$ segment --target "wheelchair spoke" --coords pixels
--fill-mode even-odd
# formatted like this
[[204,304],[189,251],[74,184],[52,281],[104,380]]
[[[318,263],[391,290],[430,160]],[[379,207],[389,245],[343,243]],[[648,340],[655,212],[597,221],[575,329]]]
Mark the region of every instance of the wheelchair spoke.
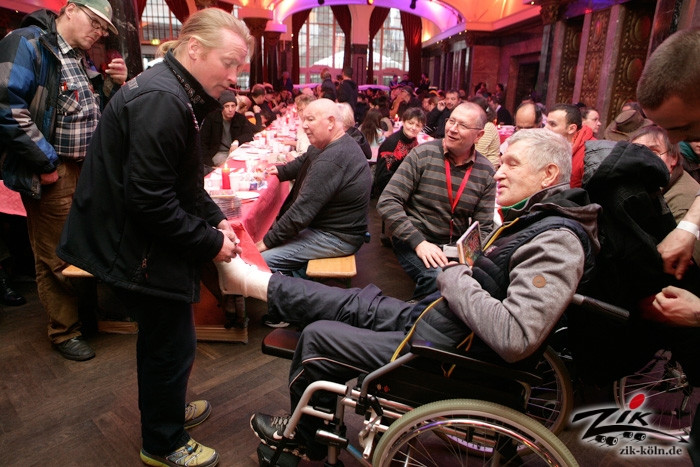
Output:
[[629,376],[624,377],[615,383],[615,397],[619,407],[626,408],[630,399],[641,392],[645,395],[645,407],[655,412],[654,418],[650,420],[657,427],[673,434],[682,435],[688,434],[696,408],[700,400],[700,393],[690,385],[680,365],[670,357],[670,352],[660,351],[655,356],[644,368]]
[[[455,400],[428,404],[408,413],[392,425],[382,438],[375,451],[374,464],[384,467],[397,465],[412,466],[468,466],[575,465],[573,458],[568,458],[559,451],[568,452],[550,432],[530,418],[510,409],[482,401]],[[462,404],[474,404],[479,408],[483,406],[495,411],[495,417],[479,412],[470,413],[470,409],[462,409]],[[455,409],[450,409],[450,404],[457,404]],[[511,416],[518,421],[510,421]]]
[[562,360],[553,349],[547,348],[534,371],[542,377],[542,383],[531,388],[531,392],[526,404],[526,414],[539,422],[556,434],[563,428],[572,408],[573,400],[573,389],[568,371]]

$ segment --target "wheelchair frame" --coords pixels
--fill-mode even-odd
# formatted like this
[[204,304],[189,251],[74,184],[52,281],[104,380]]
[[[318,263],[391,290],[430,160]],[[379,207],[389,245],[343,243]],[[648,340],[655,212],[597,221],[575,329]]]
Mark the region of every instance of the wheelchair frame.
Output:
[[[532,450],[532,445],[547,445],[545,451],[555,455],[545,454],[545,465],[578,465],[571,454],[556,437],[568,419],[573,405],[573,390],[567,368],[554,350],[547,348],[539,365],[544,367],[543,377],[473,359],[464,355],[456,354],[449,349],[438,349],[429,343],[412,343],[412,352],[365,376],[360,390],[352,386],[325,381],[313,382],[305,392],[291,417],[284,434],[285,439],[291,437],[302,414],[306,414],[325,420],[329,429],[319,430],[318,437],[329,446],[327,466],[342,465],[338,458],[340,449],[347,449],[349,453],[364,465],[384,465],[383,452],[374,452],[375,447],[383,449],[392,443],[387,441],[374,445],[378,435],[394,438],[408,435],[400,433],[394,436],[392,426],[404,426],[407,431],[426,422],[439,411],[444,418],[447,413],[469,413],[458,423],[483,426],[491,424],[489,429],[499,430],[506,424],[510,433],[526,430],[528,434],[520,434],[518,440]],[[427,355],[443,363],[467,365],[471,370],[502,378],[505,371],[523,387],[522,405],[516,411],[502,404],[471,399],[453,399],[448,394],[441,402],[407,403],[369,391],[369,384],[418,357]],[[571,303],[608,316],[617,321],[627,321],[629,314],[628,310],[576,293]],[[674,401],[673,410],[685,410],[692,391],[682,374],[673,373],[670,378],[653,378],[649,386],[655,389],[661,384],[671,387],[668,391],[683,397],[680,403]],[[358,437],[361,449],[354,447],[346,439],[344,420],[346,406],[366,418]],[[340,396],[335,413],[330,413],[313,408],[309,403],[314,392],[319,390],[329,391]],[[282,343],[282,348],[263,348],[263,353],[291,359],[297,340],[286,336]],[[629,396],[625,389],[631,386],[629,376],[619,381],[615,397],[617,403],[624,407]],[[276,463],[283,454],[281,449],[266,458],[260,455],[261,465],[285,465]],[[687,434],[688,427],[678,427],[681,434]],[[543,397],[532,397],[533,390],[538,393]],[[662,367],[668,372],[670,368],[667,364]],[[481,454],[492,452],[485,448]],[[666,361],[662,356],[654,360]],[[500,448],[493,444],[492,451]],[[483,420],[495,418],[497,422]],[[432,424],[440,424],[433,419]]]
[[[403,457],[427,456],[409,445],[422,437],[439,440],[450,447],[446,451],[464,456],[481,458],[482,462],[500,465],[505,455],[528,461],[538,460],[537,465],[577,466],[574,457],[554,434],[535,420],[512,408],[515,402],[521,410],[530,393],[532,384],[539,384],[542,380],[534,374],[481,361],[424,343],[413,342],[411,352],[366,375],[360,387],[325,381],[317,381],[307,387],[290,418],[283,435],[283,439],[277,448],[258,449],[261,466],[279,466],[296,465],[291,455],[282,452],[287,440],[291,440],[302,415],[309,415],[324,420],[327,428],[318,429],[316,439],[328,445],[327,466],[343,465],[339,459],[340,449],[345,449],[363,465],[391,465],[391,456],[398,454]],[[425,358],[446,364],[458,364],[478,374],[512,381],[521,388],[522,401],[518,396],[506,402],[511,407],[490,401],[449,398],[434,402],[410,404],[396,398],[387,396],[394,381],[387,383],[385,379],[417,358]],[[347,407],[365,418],[358,436],[359,448],[349,443],[344,422]],[[313,394],[320,390],[340,395],[334,414],[313,407],[310,403]],[[266,349],[264,340],[263,353],[288,357],[290,352],[278,348]],[[292,341],[283,335],[290,331],[276,330],[284,345],[290,345]],[[456,386],[475,387],[474,381],[458,382]],[[435,465],[449,465],[441,462]],[[433,457],[432,451],[427,457]]]

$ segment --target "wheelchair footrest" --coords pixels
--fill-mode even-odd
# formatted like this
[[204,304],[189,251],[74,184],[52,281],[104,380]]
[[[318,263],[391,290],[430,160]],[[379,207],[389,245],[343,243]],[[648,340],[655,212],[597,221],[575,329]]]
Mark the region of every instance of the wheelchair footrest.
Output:
[[281,328],[277,328],[264,337],[261,345],[263,354],[289,359],[292,359],[300,336],[300,332],[295,330]]
[[296,467],[300,460],[300,458],[291,454],[286,452],[282,452],[277,461],[273,464],[271,463],[276,451],[272,448],[262,443],[260,443],[257,449],[258,460],[261,467]]
[[345,437],[335,433],[325,430],[318,429],[315,436],[315,440],[325,445],[336,447],[341,449],[345,449],[348,444],[348,439]]

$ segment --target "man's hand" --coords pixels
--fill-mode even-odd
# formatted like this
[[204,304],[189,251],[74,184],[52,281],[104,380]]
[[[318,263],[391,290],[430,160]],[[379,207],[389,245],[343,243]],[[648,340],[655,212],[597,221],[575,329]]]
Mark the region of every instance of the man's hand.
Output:
[[439,111],[443,111],[444,110],[446,106],[444,100],[440,100],[442,101],[438,101],[437,106],[437,107]]
[[256,246],[258,252],[263,252],[267,250],[268,249],[267,247],[262,240],[258,242],[257,241]]
[[656,295],[652,304],[655,310],[662,314],[670,323],[681,326],[700,326],[700,298],[685,289],[681,289],[673,286],[668,286]]
[[424,240],[414,249],[418,257],[423,261],[426,268],[435,268],[445,266],[449,262],[441,247]]
[[46,173],[41,173],[40,176],[40,184],[43,185],[49,185],[54,183],[57,182],[58,178],[58,174],[56,170],[52,171],[54,172]]
[[213,260],[216,262],[230,262],[230,260],[240,254],[242,250],[239,245],[240,241],[236,235],[228,220],[224,219],[217,225],[217,229],[224,234],[224,242],[220,251]]
[[279,172],[278,169],[279,168],[275,165],[271,165],[266,168],[267,175],[273,175],[277,176]]
[[680,280],[691,263],[690,262],[694,245],[697,240],[695,236],[691,233],[680,229],[673,229],[657,247],[658,252],[660,253],[664,264],[664,272],[673,275]]
[[231,226],[227,219],[224,219],[215,227],[219,230],[232,241],[238,243],[240,242],[236,235],[234,230]]
[[114,83],[118,85],[122,85],[127,79],[128,71],[125,62],[122,58],[114,58],[107,66],[105,73],[111,78]]
[[230,237],[224,232],[224,241],[220,251],[214,258],[213,261],[218,262],[230,262],[232,258],[234,258],[242,252],[238,242],[232,241]]

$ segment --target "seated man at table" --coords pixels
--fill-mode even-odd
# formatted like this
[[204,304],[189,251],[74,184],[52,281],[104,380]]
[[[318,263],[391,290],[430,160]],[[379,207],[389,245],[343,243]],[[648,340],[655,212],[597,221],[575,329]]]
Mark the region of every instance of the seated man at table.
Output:
[[253,104],[252,108],[256,119],[256,124],[259,126],[266,127],[276,119],[276,114],[271,109],[266,99],[266,92],[265,87],[261,84],[255,84],[251,90],[250,94],[250,98]]
[[490,233],[493,227],[495,189],[493,165],[475,149],[475,143],[481,138],[487,118],[483,109],[474,103],[464,103],[455,107],[446,123],[444,139],[425,143],[414,148],[403,160],[381,194],[377,204],[377,209],[383,220],[399,263],[416,284],[412,299],[417,300],[435,291],[437,275],[448,260],[443,250],[443,245],[455,242],[467,229],[474,220],[479,222],[482,235]]
[[209,167],[216,167],[222,165],[226,160],[231,152],[240,145],[253,140],[254,134],[263,129],[251,123],[243,114],[237,111],[238,104],[236,95],[231,91],[224,91],[218,101],[224,108],[212,112],[205,118],[201,128],[201,137],[203,152],[203,163]]
[[271,270],[291,274],[304,269],[310,259],[351,255],[362,245],[366,231],[371,180],[370,170],[363,152],[353,138],[345,133],[338,105],[328,99],[319,99],[309,103],[304,110],[302,126],[311,144],[306,154],[285,165],[269,170],[281,180],[295,179],[298,186],[296,197],[286,211],[280,215],[263,239],[256,245]]
[[[289,378],[292,409],[308,385],[317,380],[335,381],[342,384],[363,372],[369,372],[389,362],[411,327],[415,329],[414,337],[447,346],[456,346],[471,334],[472,344],[467,352],[483,358],[500,359],[526,367],[538,359],[538,350],[567,307],[580,282],[591,269],[598,245],[596,220],[600,206],[589,203],[585,190],[569,188],[568,182],[571,166],[570,145],[561,137],[543,129],[521,131],[511,137],[509,148],[495,177],[499,185],[498,200],[508,227],[492,235],[490,248],[477,259],[473,267],[452,263],[438,278],[438,291],[416,306],[385,295],[373,284],[361,289],[340,289],[313,282],[256,271],[237,258],[223,265],[229,287],[241,293],[267,299],[270,312],[287,321],[305,325],[295,352]],[[322,458],[325,447],[314,441],[314,433],[322,422],[309,416],[302,416],[293,440],[287,442],[285,449],[312,458]],[[251,427],[262,442],[276,447],[289,418],[257,414],[251,418]],[[335,409],[335,396],[317,392],[312,399],[312,405]],[[417,319],[426,306],[440,297],[444,298],[429,312]]]
[[[317,98],[312,94],[302,93],[295,98],[295,104],[298,116],[299,122],[303,121],[303,112],[308,104]],[[308,137],[304,131],[301,124],[297,124],[296,135],[297,142],[295,148],[298,154],[302,154],[306,152],[310,144]]]

